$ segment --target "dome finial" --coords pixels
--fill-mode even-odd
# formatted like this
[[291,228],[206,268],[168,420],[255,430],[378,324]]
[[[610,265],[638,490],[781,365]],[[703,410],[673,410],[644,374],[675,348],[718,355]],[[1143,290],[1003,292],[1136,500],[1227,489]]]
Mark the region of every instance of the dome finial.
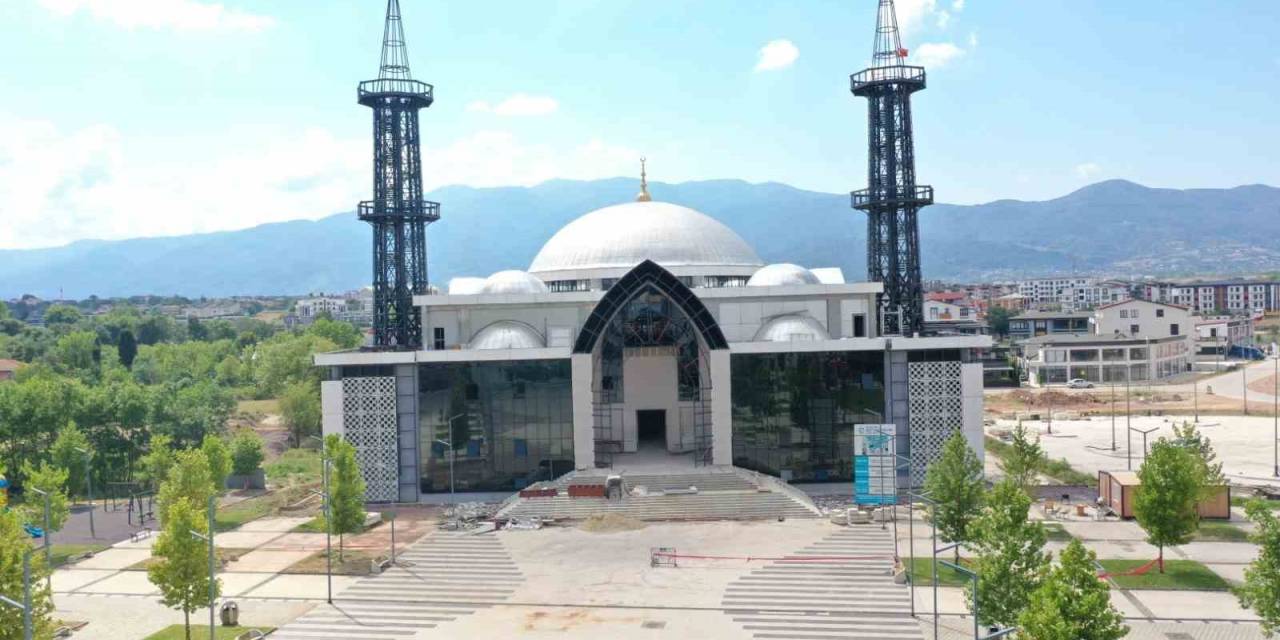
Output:
[[647,189],[647,178],[645,166],[646,164],[646,157],[640,157],[641,169],[641,180],[640,191],[636,198],[636,202],[650,202],[652,199]]

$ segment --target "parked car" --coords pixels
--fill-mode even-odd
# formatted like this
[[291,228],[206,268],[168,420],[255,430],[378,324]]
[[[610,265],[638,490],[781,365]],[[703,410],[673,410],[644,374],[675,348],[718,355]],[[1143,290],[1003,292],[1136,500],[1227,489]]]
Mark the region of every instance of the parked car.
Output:
[[1086,379],[1070,379],[1067,384],[1067,388],[1078,389],[1089,389],[1094,388],[1094,384]]

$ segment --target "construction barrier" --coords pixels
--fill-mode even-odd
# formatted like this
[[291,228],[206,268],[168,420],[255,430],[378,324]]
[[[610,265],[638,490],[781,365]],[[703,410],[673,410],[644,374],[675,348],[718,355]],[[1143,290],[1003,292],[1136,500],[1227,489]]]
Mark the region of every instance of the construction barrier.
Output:
[[1137,576],[1143,575],[1149,571],[1158,564],[1159,559],[1154,559],[1138,567],[1121,572],[1112,573],[1106,572],[1101,572],[1097,575],[1099,579],[1105,579],[1113,577]]

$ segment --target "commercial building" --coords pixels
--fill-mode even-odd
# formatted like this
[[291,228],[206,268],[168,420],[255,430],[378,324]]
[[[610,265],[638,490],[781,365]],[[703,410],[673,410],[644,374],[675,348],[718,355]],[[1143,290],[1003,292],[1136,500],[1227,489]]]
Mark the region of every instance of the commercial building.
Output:
[[1188,370],[1192,355],[1185,337],[1142,338],[1123,335],[1084,335],[1048,335],[1029,339],[1024,344],[1024,365],[1027,371],[1029,384],[1036,386],[1063,384],[1073,379],[1081,379],[1098,384],[1103,384],[1146,381],[1166,378]]
[[1228,354],[1235,347],[1250,347],[1255,345],[1254,334],[1254,322],[1252,317],[1245,315],[1223,315],[1201,318],[1196,323],[1197,354]]

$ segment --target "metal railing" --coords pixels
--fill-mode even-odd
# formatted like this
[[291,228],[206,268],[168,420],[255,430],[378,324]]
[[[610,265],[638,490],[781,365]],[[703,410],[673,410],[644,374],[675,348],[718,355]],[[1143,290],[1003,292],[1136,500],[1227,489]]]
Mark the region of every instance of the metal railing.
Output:
[[399,215],[407,218],[416,217],[423,217],[429,222],[434,222],[440,218],[440,203],[422,200],[420,209],[411,205],[398,210],[393,213],[379,212],[376,201],[363,201],[358,204],[358,217],[362,220],[369,220]]
[[889,189],[864,189],[851,192],[851,204],[854,209],[864,209],[879,205],[901,205],[914,204],[920,206],[932,204],[934,195],[932,186],[924,185],[917,185],[912,187],[902,188],[903,193],[889,193]]
[[378,95],[395,95],[420,98],[430,103],[433,99],[433,86],[420,81],[409,79],[395,79],[390,78],[371,80],[360,82],[358,86],[358,96],[361,98]]
[[917,83],[924,87],[926,76],[925,70],[923,66],[893,65],[869,68],[851,75],[851,90],[856,92],[870,85],[886,83]]

